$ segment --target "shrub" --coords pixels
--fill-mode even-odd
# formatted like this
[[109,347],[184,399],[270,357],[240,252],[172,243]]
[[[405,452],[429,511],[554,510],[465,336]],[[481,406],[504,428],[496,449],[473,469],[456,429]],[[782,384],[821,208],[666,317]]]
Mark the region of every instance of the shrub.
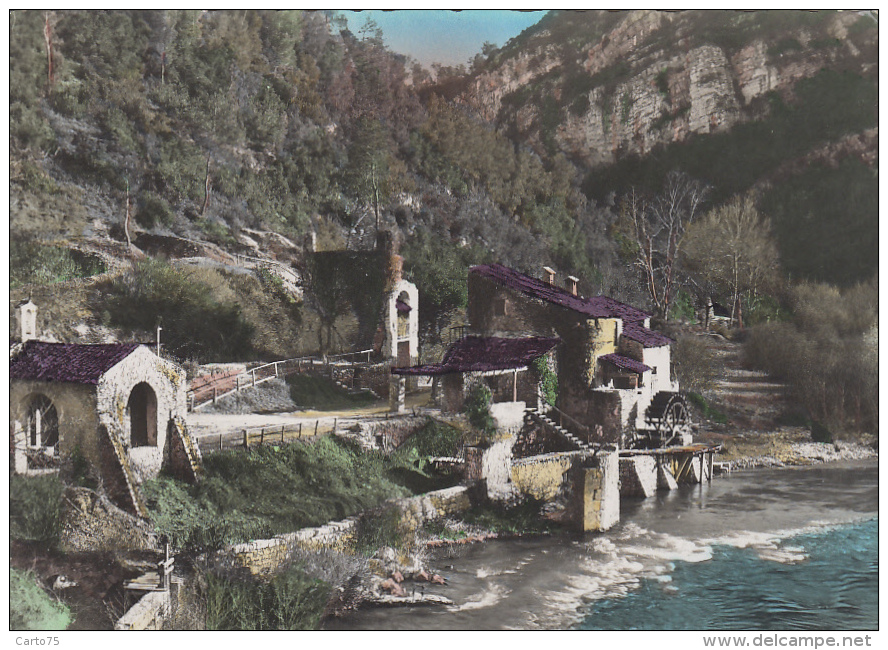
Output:
[[701,395],[695,392],[691,392],[687,394],[688,400],[700,409],[704,418],[720,424],[727,424],[728,420],[726,415],[709,404],[707,400]]
[[318,630],[322,615],[331,593],[330,585],[310,577],[298,566],[291,566],[267,581],[251,577],[241,577],[212,573],[206,573],[206,630]]
[[717,373],[712,353],[705,343],[695,336],[680,336],[672,348],[673,371],[683,390],[701,393],[712,388]]
[[543,398],[547,403],[553,406],[557,404],[558,392],[558,380],[557,375],[550,367],[546,356],[535,359],[531,364],[533,368],[538,374]]
[[466,414],[471,425],[483,433],[488,434],[495,432],[495,423],[490,412],[490,407],[492,395],[490,390],[484,384],[478,384],[471,389],[467,398],[463,409]]
[[138,223],[147,228],[152,228],[159,225],[167,226],[173,223],[175,217],[175,213],[169,204],[164,198],[153,192],[149,191],[141,193],[135,217]]
[[115,279],[103,296],[105,319],[110,325],[139,330],[153,330],[158,323],[162,323],[167,349],[180,358],[196,357],[204,361],[223,361],[243,359],[253,351],[251,342],[253,327],[242,318],[241,307],[232,298],[222,301],[216,300],[206,283],[197,279],[198,271],[182,271],[161,260],[148,259],[135,265],[133,272]]
[[410,550],[414,545],[413,532],[407,524],[400,509],[396,505],[389,504],[364,512],[360,515],[356,523],[354,543],[356,551],[366,556],[370,556],[376,553],[381,547],[390,547],[402,550]]
[[23,571],[10,567],[9,599],[9,630],[64,630],[70,623],[72,618],[68,607],[50,597],[39,584],[35,575],[29,571]]
[[544,502],[528,497],[514,505],[504,507],[497,505],[476,506],[465,513],[464,520],[468,523],[482,527],[493,532],[514,534],[541,533],[550,531],[550,524],[541,518],[540,513]]
[[77,278],[89,277],[103,272],[107,269],[100,259],[73,251],[63,247],[41,243],[37,241],[16,238],[10,240],[10,287],[14,288],[27,284],[44,285],[67,281]]
[[833,443],[833,438],[832,434],[828,428],[820,422],[813,421],[810,428],[811,433],[811,437],[814,442],[829,443]]
[[53,475],[28,477],[13,474],[10,478],[10,538],[40,545],[48,550],[54,550],[58,547],[61,528],[62,499],[64,487],[58,477]]

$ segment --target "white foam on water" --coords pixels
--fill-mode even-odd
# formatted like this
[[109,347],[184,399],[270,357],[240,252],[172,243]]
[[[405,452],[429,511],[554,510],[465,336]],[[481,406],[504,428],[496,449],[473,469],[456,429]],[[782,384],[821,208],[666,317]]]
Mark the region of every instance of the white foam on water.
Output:
[[469,596],[463,604],[453,607],[447,608],[453,612],[475,610],[493,606],[499,602],[511,592],[500,585],[493,585],[491,588],[483,592]]

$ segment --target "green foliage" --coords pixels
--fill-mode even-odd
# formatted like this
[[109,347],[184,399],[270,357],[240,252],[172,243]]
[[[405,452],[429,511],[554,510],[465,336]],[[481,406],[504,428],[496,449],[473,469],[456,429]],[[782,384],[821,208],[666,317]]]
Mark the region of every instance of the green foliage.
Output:
[[721,424],[727,424],[728,420],[726,415],[708,403],[708,402],[701,394],[694,392],[687,393],[688,400],[700,409],[704,418],[711,421]]
[[160,532],[168,535],[176,547],[200,552],[217,549],[224,545],[291,531],[340,519],[375,506],[388,499],[407,496],[409,492],[386,477],[388,469],[398,466],[398,462],[375,453],[366,453],[348,443],[329,437],[324,437],[311,444],[295,444],[279,447],[264,446],[247,451],[237,450],[218,452],[204,457],[205,478],[198,486],[190,486],[163,476],[145,483],[143,489],[152,522]]
[[540,514],[543,502],[529,497],[518,504],[504,507],[498,504],[494,505],[476,506],[466,512],[463,518],[467,523],[482,527],[493,532],[509,534],[532,534],[549,532],[552,527],[550,523],[543,519]]
[[878,372],[877,335],[878,285],[873,281],[841,291],[828,285],[800,285],[793,290],[791,301],[792,322],[769,322],[750,329],[744,345],[744,358],[751,366],[769,372],[772,376],[786,380],[799,403],[804,406],[811,420],[819,422],[834,431],[878,431]]
[[820,422],[815,421],[811,423],[810,429],[812,442],[831,443],[833,442],[833,436],[830,430]]
[[10,509],[9,513],[10,537],[37,545],[48,551],[54,550],[58,547],[61,530],[62,499],[64,487],[58,477],[53,475],[28,477],[15,474],[10,476]]
[[789,277],[824,282],[830,282],[845,286],[865,280],[878,268],[878,238],[874,236],[879,227],[879,174],[853,157],[843,159],[837,168],[815,165],[800,174],[774,186],[761,197],[762,210],[771,216],[784,270]]
[[104,319],[109,325],[151,331],[160,323],[164,327],[165,347],[180,358],[198,358],[202,361],[237,360],[249,356],[252,349],[251,341],[254,328],[243,319],[240,306],[232,300],[217,301],[204,283],[197,281],[193,273],[178,269],[161,260],[148,259],[136,264],[131,274],[119,276],[111,283],[103,297]]
[[71,484],[79,487],[83,487],[95,490],[98,486],[98,482],[93,473],[91,464],[84,454],[81,447],[78,445],[73,449],[69,458],[69,468],[70,475],[69,480]]
[[689,335],[680,337],[672,347],[673,372],[683,390],[701,393],[712,388],[717,376],[717,371],[713,354],[707,345],[697,336]]
[[694,300],[693,295],[684,289],[680,289],[676,294],[670,305],[668,318],[671,320],[680,320],[693,321],[696,315],[694,305]]
[[468,298],[467,273],[470,266],[485,261],[487,256],[480,248],[461,248],[427,230],[421,230],[406,241],[402,249],[406,274],[409,279],[417,285],[420,301],[420,319],[425,324],[437,324],[452,310],[466,307]]
[[319,628],[322,615],[332,590],[328,583],[309,577],[300,566],[290,566],[267,581],[251,576],[229,576],[213,573],[205,574],[206,588],[206,630],[315,630]]
[[309,375],[294,374],[285,378],[289,386],[291,399],[302,408],[309,408],[322,411],[348,409],[367,405],[376,400],[370,393],[351,394],[338,387],[334,382],[326,378]]
[[657,74],[655,78],[655,82],[658,92],[665,97],[667,100],[669,96],[669,85],[668,81],[669,75],[669,70],[666,68],[662,68]]
[[463,438],[463,434],[459,429],[429,417],[427,417],[424,425],[418,430],[397,450],[396,454],[407,455],[414,454],[421,457],[451,457],[456,456]]
[[381,547],[391,547],[396,549],[407,550],[411,549],[414,543],[413,534],[404,520],[401,510],[395,505],[389,504],[361,513],[356,523],[354,545],[356,551],[366,556],[373,556]]
[[136,221],[143,226],[147,228],[152,228],[159,225],[168,226],[172,224],[175,219],[175,213],[169,204],[165,199],[154,192],[150,191],[146,191],[140,195],[135,216]]
[[10,242],[9,256],[10,268],[10,287],[15,288],[27,284],[44,285],[88,277],[105,272],[105,266],[98,258],[81,254],[62,247],[49,244],[43,244],[35,240],[12,238]]
[[72,622],[72,616],[67,606],[51,598],[39,584],[37,577],[31,571],[22,571],[10,566],[9,601],[9,630],[64,630]]
[[464,410],[471,425],[480,431],[484,434],[491,434],[495,432],[495,423],[490,413],[490,407],[492,395],[490,390],[484,384],[476,384],[471,390],[465,400]]
[[550,367],[548,363],[547,357],[543,356],[534,360],[531,365],[540,378],[540,382],[543,399],[550,405],[557,405],[558,391],[558,380],[557,375]]

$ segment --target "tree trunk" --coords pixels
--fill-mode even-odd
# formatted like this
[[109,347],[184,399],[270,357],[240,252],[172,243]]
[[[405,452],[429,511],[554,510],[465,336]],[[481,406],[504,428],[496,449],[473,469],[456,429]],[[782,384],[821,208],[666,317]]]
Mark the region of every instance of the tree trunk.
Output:
[[124,231],[127,242],[127,247],[131,252],[132,244],[129,229],[131,214],[131,205],[129,183],[127,179],[126,184],[126,197],[125,212]]
[[201,209],[200,216],[203,217],[207,209],[210,197],[210,158],[208,155],[206,164],[205,187],[205,199],[203,205]]
[[53,53],[52,28],[51,21],[51,12],[44,12],[44,37],[47,56],[47,64],[48,92],[51,92],[52,87],[54,80]]

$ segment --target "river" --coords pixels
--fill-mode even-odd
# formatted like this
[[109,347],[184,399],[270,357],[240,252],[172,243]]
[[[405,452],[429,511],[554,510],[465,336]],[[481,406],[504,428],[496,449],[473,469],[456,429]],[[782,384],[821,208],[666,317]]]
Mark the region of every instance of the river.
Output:
[[833,463],[810,467],[741,471],[700,486],[688,486],[644,500],[622,500],[620,524],[607,533],[493,541],[438,550],[429,563],[449,580],[447,586],[427,590],[453,599],[453,607],[366,608],[328,627],[339,629],[416,630],[558,629],[753,630],[877,629],[878,623],[878,468],[876,460]]

